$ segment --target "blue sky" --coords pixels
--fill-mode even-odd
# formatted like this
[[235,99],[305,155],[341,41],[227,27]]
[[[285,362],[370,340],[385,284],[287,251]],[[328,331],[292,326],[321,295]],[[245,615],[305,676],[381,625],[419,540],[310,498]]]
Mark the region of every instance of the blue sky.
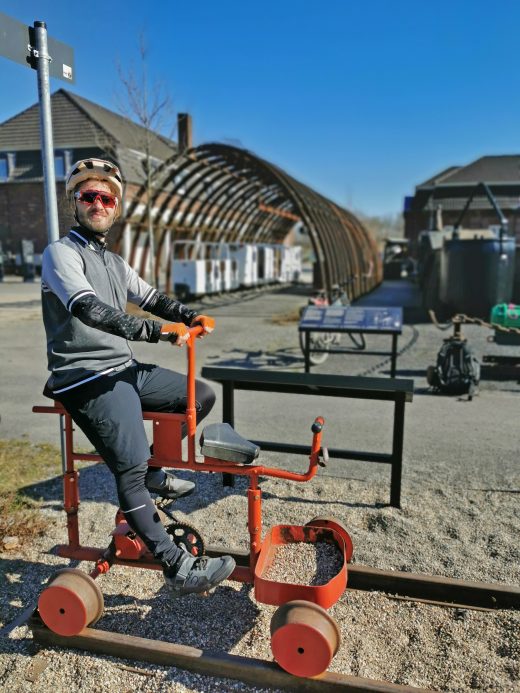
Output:
[[[401,212],[404,195],[413,194],[414,186],[450,164],[465,164],[484,154],[518,153],[520,102],[518,44],[520,9],[519,0],[440,0],[430,3],[419,0],[329,0],[321,3],[309,0],[264,0],[255,4],[246,0],[137,2],[90,0],[86,2],[0,1],[0,11],[25,23],[46,20],[49,34],[75,48],[76,82],[70,90],[116,111],[118,84],[116,61],[139,67],[138,35],[145,32],[149,52],[148,71],[151,80],[161,81],[172,96],[175,110],[193,114],[195,143],[225,141],[242,146],[277,165],[341,205],[370,214]],[[0,123],[37,101],[36,73],[0,57]],[[52,91],[66,84],[52,80]]]

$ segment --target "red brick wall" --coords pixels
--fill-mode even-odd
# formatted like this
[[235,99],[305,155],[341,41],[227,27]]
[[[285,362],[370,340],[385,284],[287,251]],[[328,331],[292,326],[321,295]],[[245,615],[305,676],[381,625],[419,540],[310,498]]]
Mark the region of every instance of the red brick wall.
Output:
[[[34,249],[36,253],[42,253],[48,242],[43,184],[35,182],[21,183],[0,183],[0,239],[4,251],[10,251],[16,254],[20,252],[20,240],[24,239],[33,241],[35,245]],[[60,236],[67,233],[74,220],[64,196],[64,183],[60,182],[57,185],[58,216]],[[110,236],[113,243],[120,233],[119,227],[116,223]]]
[[[35,252],[41,253],[48,242],[43,184],[36,182],[20,183],[0,183],[0,236],[4,249],[19,253],[19,243],[21,239],[32,240],[35,245]],[[64,199],[64,183],[57,183],[57,190],[60,235],[68,230],[72,219]]]

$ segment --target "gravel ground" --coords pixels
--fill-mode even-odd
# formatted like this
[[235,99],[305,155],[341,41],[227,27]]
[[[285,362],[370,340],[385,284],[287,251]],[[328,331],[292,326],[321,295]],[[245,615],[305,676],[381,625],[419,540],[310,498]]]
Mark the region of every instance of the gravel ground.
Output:
[[[424,372],[445,337],[428,323],[405,326],[399,347],[411,345],[398,359],[398,377],[414,377],[416,394],[406,413],[402,510],[388,507],[388,470],[381,466],[334,460],[306,485],[267,478],[262,484],[264,529],[276,524],[303,524],[316,515],[333,515],[346,525],[354,542],[354,562],[374,567],[520,585],[520,515],[518,505],[520,482],[516,425],[520,388],[514,381],[483,382],[480,395],[470,403],[458,398],[433,396],[427,391]],[[443,691],[486,691],[511,692],[520,690],[520,613],[516,611],[485,612],[438,607],[348,590],[329,611],[341,628],[343,642],[329,670]],[[26,626],[8,628],[37,597],[45,581],[56,569],[70,564],[52,553],[53,546],[65,540],[65,518],[60,506],[61,480],[50,478],[27,491],[42,500],[42,510],[49,519],[49,530],[31,544],[0,554],[3,587],[0,598],[0,627],[6,626],[0,639],[0,688],[12,691],[108,691],[161,691],[196,692],[265,690],[228,680],[200,676],[176,669],[51,648],[37,649]],[[251,588],[227,581],[207,598],[192,596],[171,603],[159,572],[116,567],[100,579],[106,611],[97,628],[270,660],[269,623],[276,608],[256,603]],[[331,447],[388,450],[392,414],[385,403],[305,397],[294,407],[294,397],[252,393],[236,393],[236,427],[243,436],[311,443],[310,424],[317,413],[326,417],[326,443]],[[216,350],[204,339],[200,362],[301,370],[295,329],[273,324],[268,318],[302,304],[301,296],[282,293],[212,309],[222,334]],[[235,488],[222,487],[218,474],[197,474],[198,493],[177,503],[177,516],[200,528],[208,543],[247,548],[246,480],[238,478]],[[104,465],[82,465],[80,528],[84,544],[106,546],[116,507],[113,480]],[[358,374],[380,363],[383,357],[335,356],[315,371]],[[302,470],[306,459],[261,453],[262,463]],[[465,330],[478,355],[492,351],[478,327]],[[249,325],[236,348],[233,329],[246,316]],[[34,683],[26,679],[40,659],[45,666]],[[22,329],[38,320],[29,313]],[[207,421],[219,421],[218,406]],[[375,373],[384,376],[389,366],[381,365]],[[13,323],[12,342],[19,338]]]

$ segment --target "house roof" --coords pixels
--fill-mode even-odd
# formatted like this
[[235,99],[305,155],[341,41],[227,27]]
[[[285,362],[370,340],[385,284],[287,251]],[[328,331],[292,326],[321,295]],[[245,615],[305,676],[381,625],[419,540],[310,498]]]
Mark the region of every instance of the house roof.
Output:
[[[71,149],[74,157],[88,156],[90,149],[92,154],[99,156],[99,151],[112,151],[121,166],[126,180],[130,182],[143,182],[143,168],[141,163],[145,147],[146,129],[126,117],[112,111],[64,89],[60,89],[51,95],[51,107],[53,119],[53,143],[55,149]],[[41,166],[34,163],[28,153],[41,149],[40,133],[39,104],[37,103],[0,124],[0,152],[17,152],[15,178],[37,178],[42,176]],[[152,157],[163,161],[171,157],[177,150],[176,144],[162,135],[150,132],[150,150]]]
[[[51,96],[51,107],[53,119],[53,138],[55,148],[66,148],[90,146],[99,146],[100,140],[106,142],[108,133],[104,132],[101,127],[72,101],[65,90],[60,90]],[[40,139],[39,103],[36,103],[6,121],[0,125],[0,151],[24,151],[39,150],[41,146]]]
[[[90,120],[94,122],[116,142],[121,146],[143,152],[144,142],[147,132],[145,128],[128,118],[84,98],[61,89],[52,96],[62,93],[82,110]],[[177,149],[176,145],[173,141],[154,132],[150,132],[150,144],[152,156],[162,160],[168,159]]]
[[520,155],[488,155],[480,158],[465,166],[455,166],[448,168],[417,186],[417,191],[427,188],[457,186],[469,186],[484,182],[490,185],[496,184],[505,185],[509,184],[520,185]]
[[430,187],[434,186],[440,183],[461,168],[460,166],[450,166],[435,175],[417,186],[417,188],[421,188]]

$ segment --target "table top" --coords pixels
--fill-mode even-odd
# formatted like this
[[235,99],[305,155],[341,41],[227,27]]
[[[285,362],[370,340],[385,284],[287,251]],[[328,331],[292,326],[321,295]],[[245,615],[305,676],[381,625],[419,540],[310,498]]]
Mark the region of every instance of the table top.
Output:
[[365,332],[393,334],[401,334],[403,321],[403,307],[366,307],[344,306],[307,306],[299,322],[299,331],[361,332]]

